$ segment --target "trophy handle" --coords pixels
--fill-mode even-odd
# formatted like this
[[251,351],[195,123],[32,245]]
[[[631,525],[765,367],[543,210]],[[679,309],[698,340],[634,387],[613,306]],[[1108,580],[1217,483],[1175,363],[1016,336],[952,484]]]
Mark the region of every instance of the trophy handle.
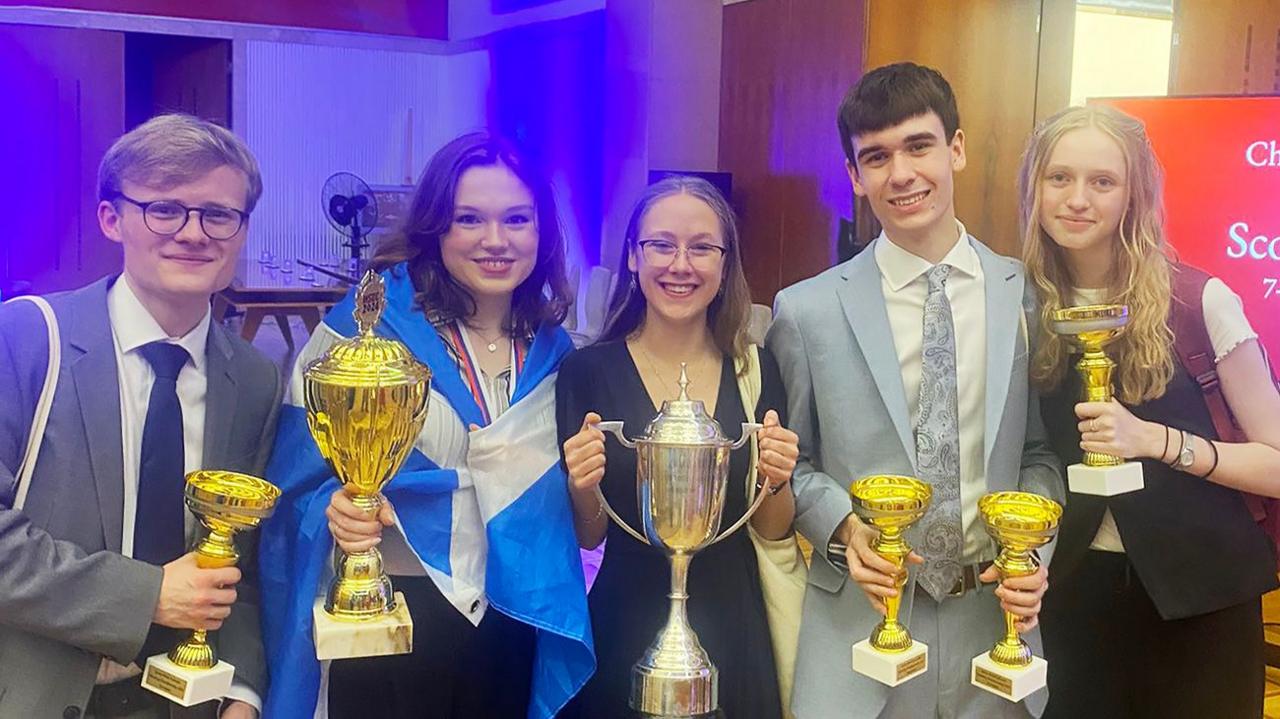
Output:
[[763,424],[758,423],[743,422],[741,437],[731,445],[731,450],[737,450],[747,443],[755,434],[763,428]]
[[635,539],[647,545],[650,544],[649,540],[629,526],[624,520],[620,518],[608,502],[599,486],[600,485],[596,485],[595,492],[597,498],[605,512],[614,522]]
[[[603,509],[612,520],[632,537],[645,544],[650,544],[647,538],[630,527],[613,509],[604,496],[600,486],[596,484],[595,493]],[[603,421],[592,425],[603,432],[611,432],[623,446],[629,449],[633,449],[637,446],[635,442],[626,438],[623,433],[623,421]]]
[[[764,500],[769,494],[765,489],[758,491],[752,504],[744,514],[726,530],[722,532],[706,546],[717,543],[741,528],[757,511],[761,507]],[[763,428],[763,424],[743,422],[742,427],[742,435],[739,440],[732,445],[732,449],[737,449],[744,445],[754,435]]]
[[623,421],[603,421],[592,425],[597,429],[603,432],[607,432],[612,433],[623,446],[629,449],[633,449],[637,446],[635,442],[626,438],[623,433]]

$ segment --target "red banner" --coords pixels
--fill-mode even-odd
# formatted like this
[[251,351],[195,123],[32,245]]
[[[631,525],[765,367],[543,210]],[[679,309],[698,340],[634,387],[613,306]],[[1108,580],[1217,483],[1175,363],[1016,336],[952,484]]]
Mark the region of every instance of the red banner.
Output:
[[1166,172],[1165,200],[1168,238],[1182,260],[1218,276],[1242,297],[1249,319],[1275,364],[1280,362],[1280,218],[1280,97],[1235,97],[1108,99],[1103,101],[1143,120],[1156,152]]

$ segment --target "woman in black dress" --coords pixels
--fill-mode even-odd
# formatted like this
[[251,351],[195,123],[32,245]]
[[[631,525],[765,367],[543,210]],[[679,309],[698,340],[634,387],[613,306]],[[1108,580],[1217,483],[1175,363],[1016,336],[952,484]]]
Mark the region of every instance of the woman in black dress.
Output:
[[[662,553],[633,539],[607,519],[593,489],[598,483],[622,518],[640,527],[635,498],[637,456],[593,427],[601,418],[622,421],[628,437],[641,434],[664,400],[677,397],[680,363],[687,363],[690,398],[701,401],[732,439],[743,421],[761,421],[758,477],[748,479],[749,449],[732,452],[723,527],[747,511],[748,489],[770,492],[751,525],[767,541],[790,534],[795,505],[789,482],[798,452],[796,435],[784,428],[786,400],[777,364],[766,349],[748,346],[745,335],[750,299],[742,271],[733,213],[715,187],[697,178],[671,178],[651,186],[639,200],[629,221],[619,276],[601,341],[566,357],[557,380],[557,421],[569,476],[580,546],[592,549],[608,536],[602,566],[589,597],[598,669],[566,714],[592,718],[627,716],[631,668],[666,622],[671,571]],[[736,719],[781,717],[782,711],[755,551],[745,529],[696,555],[689,574],[689,621],[719,672],[719,699],[724,715]],[[749,372],[759,378],[759,399],[747,412],[739,386]]]

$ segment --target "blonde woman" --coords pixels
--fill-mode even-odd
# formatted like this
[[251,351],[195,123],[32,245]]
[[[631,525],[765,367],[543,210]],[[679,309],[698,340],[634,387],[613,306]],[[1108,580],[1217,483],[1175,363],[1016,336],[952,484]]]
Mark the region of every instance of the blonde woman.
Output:
[[[1246,493],[1280,497],[1280,402],[1262,352],[1239,299],[1223,282],[1176,261],[1166,242],[1162,220],[1162,172],[1141,122],[1111,107],[1071,107],[1044,122],[1029,141],[1021,171],[1023,259],[1039,294],[1041,322],[1030,374],[1042,393],[1042,413],[1049,435],[1066,464],[1079,462],[1084,451],[1102,452],[1143,462],[1144,489],[1109,498],[1070,493],[1054,556],[1054,580],[1042,611],[1051,696],[1046,717],[1258,717],[1262,709],[1263,668],[1260,596],[1277,586],[1274,547],[1251,513]],[[1130,306],[1128,330],[1113,346],[1115,399],[1107,403],[1079,402],[1080,386],[1070,345],[1047,329],[1050,312],[1064,306],[1116,302]],[[1243,441],[1222,441],[1200,384],[1178,358],[1191,335],[1204,332],[1211,343],[1222,397],[1241,430]]]

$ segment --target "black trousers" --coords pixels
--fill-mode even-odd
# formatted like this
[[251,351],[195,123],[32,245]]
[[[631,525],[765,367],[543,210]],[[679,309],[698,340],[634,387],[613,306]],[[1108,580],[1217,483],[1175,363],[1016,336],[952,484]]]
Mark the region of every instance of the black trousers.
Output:
[[1264,643],[1259,599],[1203,615],[1174,620],[1162,619],[1125,555],[1091,550],[1072,575],[1062,578],[1052,577],[1041,615],[1050,696],[1044,719],[1127,718],[1176,719],[1256,719],[1262,715],[1264,683]]
[[403,593],[415,626],[412,654],[333,661],[329,677],[329,716],[333,719],[403,718],[464,719],[519,719],[527,715],[535,640],[534,629],[489,607],[479,626],[473,626],[443,596],[428,577],[392,577],[394,588]]

